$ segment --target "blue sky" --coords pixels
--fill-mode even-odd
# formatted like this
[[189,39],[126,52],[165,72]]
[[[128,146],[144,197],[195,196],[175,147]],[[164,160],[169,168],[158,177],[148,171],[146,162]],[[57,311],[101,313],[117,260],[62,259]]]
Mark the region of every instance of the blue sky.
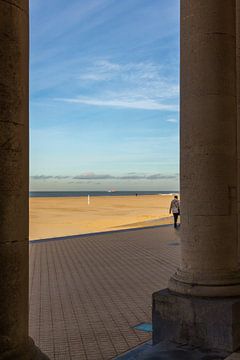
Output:
[[30,123],[31,132],[30,155],[31,190],[178,190],[179,153],[179,0],[50,0],[46,2],[41,0],[31,0]]

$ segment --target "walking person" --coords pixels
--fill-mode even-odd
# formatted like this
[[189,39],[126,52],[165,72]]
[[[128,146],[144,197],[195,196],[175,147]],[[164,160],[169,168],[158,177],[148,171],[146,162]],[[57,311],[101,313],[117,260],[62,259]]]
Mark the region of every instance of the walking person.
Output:
[[172,200],[170,205],[169,214],[171,214],[172,213],[174,217],[174,228],[177,228],[177,223],[178,217],[180,214],[180,200],[179,202],[178,197],[179,196],[175,195],[173,200]]

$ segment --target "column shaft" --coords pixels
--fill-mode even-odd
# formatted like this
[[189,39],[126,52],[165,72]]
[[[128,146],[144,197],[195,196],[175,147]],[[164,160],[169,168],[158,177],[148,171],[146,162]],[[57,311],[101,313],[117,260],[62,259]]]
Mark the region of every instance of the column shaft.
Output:
[[236,91],[236,0],[181,0],[181,130],[181,262],[180,267],[169,282],[169,289],[162,290],[153,294],[153,343],[166,342],[186,344],[205,349],[216,349],[232,352],[240,347],[240,280],[238,264],[237,177],[237,114]]
[[240,265],[240,0],[236,0],[236,59],[237,81],[237,143],[238,165],[238,190],[237,188],[238,196],[238,261]]
[[180,176],[181,184],[181,263],[180,268],[170,281],[169,289],[182,293],[197,295],[215,296],[234,295],[240,294],[240,279],[238,273],[237,244],[237,125],[236,102],[236,13],[235,0],[181,0],[181,91],[180,101],[181,111],[181,172]]
[[8,1],[0,0],[0,125],[0,167],[1,171],[0,178],[0,359],[12,359],[25,360],[45,358],[34,346],[28,335],[28,268],[29,264],[28,221],[28,107],[29,46],[28,31],[29,26],[28,9],[28,0],[14,0]]

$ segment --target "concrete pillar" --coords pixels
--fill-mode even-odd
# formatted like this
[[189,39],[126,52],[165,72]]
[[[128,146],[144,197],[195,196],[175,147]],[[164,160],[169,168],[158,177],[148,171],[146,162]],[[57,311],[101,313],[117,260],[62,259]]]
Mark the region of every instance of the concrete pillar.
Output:
[[181,0],[181,51],[180,108],[181,128],[180,135],[181,169],[180,173],[181,193],[181,260],[180,267],[170,280],[168,289],[153,294],[153,343],[169,340],[203,347],[234,351],[240,346],[240,274],[238,264],[237,174],[237,112],[236,89],[236,0]]
[[237,125],[237,143],[238,163],[238,261],[240,265],[240,0],[236,0],[236,53],[237,75],[237,120],[238,118]]
[[29,258],[28,251],[28,146],[28,78],[29,74],[28,65],[29,50],[28,29],[28,0],[0,0],[0,303],[0,359],[10,359],[26,360],[35,359],[47,359],[34,345],[32,340],[28,336],[28,263]]
[[229,296],[240,295],[240,276],[238,264],[237,215],[237,125],[236,102],[236,67],[235,0],[182,0],[181,6],[181,146],[181,266],[171,280],[169,285],[170,289],[185,294],[204,296]]

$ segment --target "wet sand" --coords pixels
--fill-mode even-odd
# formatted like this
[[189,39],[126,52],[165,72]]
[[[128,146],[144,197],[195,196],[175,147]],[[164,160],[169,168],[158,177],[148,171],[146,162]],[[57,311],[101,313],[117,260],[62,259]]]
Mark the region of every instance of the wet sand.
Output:
[[134,228],[160,225],[163,224],[168,224],[172,222],[172,218],[169,214],[169,204],[173,197],[169,195],[144,195],[140,196],[111,196],[91,197],[89,206],[87,197],[62,197],[30,198],[30,240],[70,235],[81,234],[105,231]]

